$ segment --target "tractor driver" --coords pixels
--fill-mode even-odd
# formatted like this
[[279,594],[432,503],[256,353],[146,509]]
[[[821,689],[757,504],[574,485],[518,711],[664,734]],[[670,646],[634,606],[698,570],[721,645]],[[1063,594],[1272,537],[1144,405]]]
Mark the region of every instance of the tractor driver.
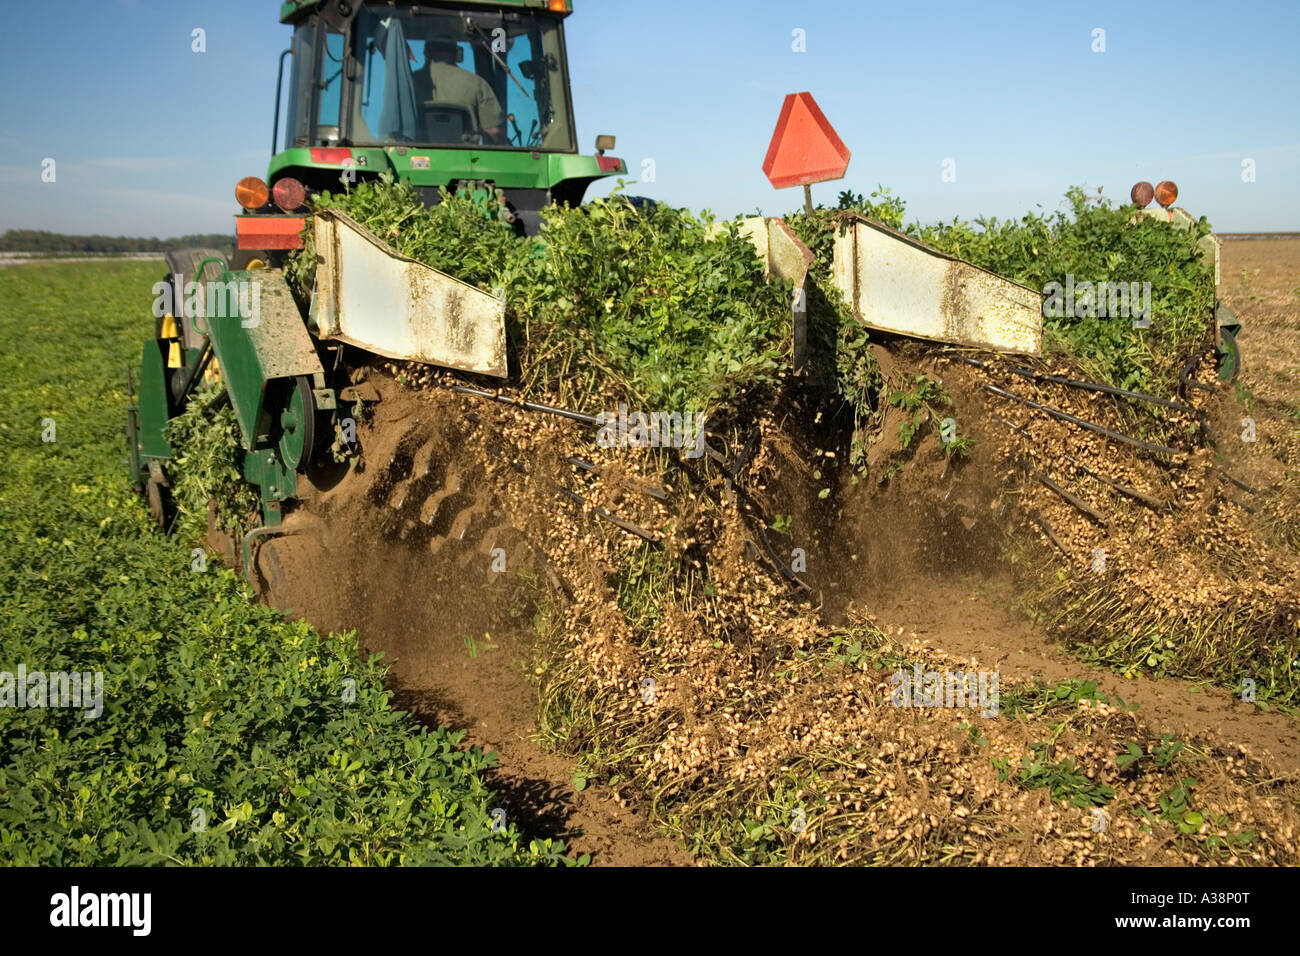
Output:
[[503,110],[489,83],[478,75],[457,65],[458,45],[452,37],[437,37],[425,41],[424,49],[426,68],[416,73],[416,96],[425,104],[453,106],[466,110],[475,129],[481,131],[489,143],[503,145],[509,143],[505,135]]

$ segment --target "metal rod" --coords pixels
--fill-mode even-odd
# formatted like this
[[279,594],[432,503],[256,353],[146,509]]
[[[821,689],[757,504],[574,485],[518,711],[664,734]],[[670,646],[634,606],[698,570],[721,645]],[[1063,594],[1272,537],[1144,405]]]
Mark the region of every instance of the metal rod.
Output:
[[[591,513],[609,522],[623,530],[639,537],[653,544],[659,544],[658,539],[650,532],[633,523],[620,518],[600,506],[591,506]],[[561,494],[580,506],[586,506],[586,498],[551,480],[550,485]]]
[[1188,404],[1151,395],[1104,384],[1070,379],[1064,377],[1035,372],[1033,370],[1012,368],[1007,370],[1015,374],[1069,387],[1125,397],[1182,412],[1195,414],[1197,410]]
[[1130,398],[1178,411],[1187,413],[1198,414],[1199,409],[1187,404],[1143,393],[1088,381],[1071,379],[1023,368],[996,366],[991,363],[960,355],[952,355],[956,360],[985,369],[992,367],[1002,368],[1011,374],[1075,388]]
[[292,53],[292,48],[283,50],[280,55],[277,70],[277,77],[274,114],[273,121],[273,135],[271,155],[275,155],[277,151],[283,74],[284,59]]
[[1045,474],[1038,472],[1034,476],[1043,484],[1088,517],[1098,524],[1105,526],[1107,522],[1103,516],[1080,499],[1075,496]]
[[[1090,468],[1067,453],[1063,453],[1063,457],[1083,473],[1109,486],[1119,492],[1138,501],[1154,510],[1162,510],[1167,507],[1167,503],[1123,484]],[[1028,431],[1003,418],[997,417],[998,421],[1032,441],[1033,437]]]
[[760,430],[755,428],[747,439],[731,469],[730,474],[731,479],[735,480],[753,452],[760,437]]
[[[636,535],[653,544],[659,544],[658,539],[650,532],[613,514],[604,508],[597,506],[592,506],[591,510],[594,515],[608,521],[626,532]],[[581,507],[585,506],[587,500],[582,496],[553,481],[549,481],[550,486],[556,491]],[[518,459],[512,459],[509,463],[522,473],[524,469]]]
[[729,467],[725,457],[709,446],[706,442],[704,445],[704,454],[709,458],[721,465],[725,470]]
[[455,392],[489,399],[499,403],[516,407],[531,411],[537,411],[556,415],[586,424],[593,425],[599,425],[603,423],[596,417],[565,409],[525,401],[496,393],[461,385],[454,385],[449,388]]
[[[525,401],[496,393],[461,385],[445,386],[455,392],[488,399],[508,406],[555,415],[585,424],[599,426],[606,424],[601,418],[566,409]],[[728,467],[727,460],[706,443],[704,445],[704,454],[724,467]]]
[[184,369],[185,378],[181,398],[186,399],[195,389],[197,383],[199,383],[213,355],[213,351],[210,338],[205,335],[202,341],[200,356],[194,367]]
[[230,394],[228,389],[223,389],[220,393],[215,396],[205,405],[204,410],[205,415],[219,408],[230,401]]
[[1196,381],[1191,377],[1209,350],[1191,357],[1180,372],[1180,383],[1185,387],[1191,387],[1215,394],[1218,390],[1212,386],[1208,386]]
[[1115,490],[1155,510],[1163,510],[1168,507],[1168,503],[1160,499],[1149,496],[1144,493],[1114,480],[1093,470],[1071,458],[1071,462],[1084,473],[1109,486]]
[[532,96],[510,69],[506,61],[501,58],[488,40],[482,29],[476,26],[470,27],[479,38],[485,49],[496,62],[507,74],[529,101],[533,100]]
[[[768,560],[782,575],[788,582],[793,584],[805,591],[811,593],[811,587],[797,577],[793,571],[786,567],[784,563],[776,553],[767,540],[765,534],[760,530],[757,536],[762,545]],[[746,543],[753,546],[753,539],[746,539]]]
[[1041,404],[1014,394],[992,385],[985,383],[982,387],[993,394],[1019,402],[1057,418],[1122,442],[1156,453],[1170,455],[1180,454],[1179,450],[1166,446],[1160,445],[1131,437],[1077,417],[1070,414]]
[[1063,553],[1068,560],[1074,561],[1075,559],[1073,555],[1061,541],[1047,521],[1035,512],[1031,516],[1031,520],[1038,524],[1057,548]]
[[[613,524],[623,530],[654,544],[660,543],[652,533],[615,515],[600,506],[592,506],[591,510],[593,514]],[[580,506],[585,506],[586,499],[552,480],[548,480],[548,484],[558,492]],[[476,394],[490,398],[497,398],[491,393],[483,392],[462,386],[453,386],[453,390]],[[518,458],[508,459],[509,463],[522,473],[524,469]],[[564,410],[551,409],[540,405],[535,410],[564,413]],[[526,405],[526,404],[506,401],[510,404]],[[574,416],[579,413],[567,413]]]
[[[629,485],[634,489],[664,503],[669,500],[669,493],[662,489],[633,481],[629,481]],[[600,477],[604,474],[604,469],[574,456],[564,459],[582,470]]]
[[1220,470],[1219,475],[1220,481],[1233,484],[1240,489],[1254,495],[1258,495],[1258,490],[1249,485],[1234,478],[1221,471]]

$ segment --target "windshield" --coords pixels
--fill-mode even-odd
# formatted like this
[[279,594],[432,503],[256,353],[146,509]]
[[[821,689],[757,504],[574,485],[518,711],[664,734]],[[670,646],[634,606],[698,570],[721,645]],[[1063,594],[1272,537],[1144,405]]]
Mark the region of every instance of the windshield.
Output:
[[358,66],[352,80],[349,141],[355,145],[473,146],[571,152],[575,147],[567,93],[560,22],[554,17],[513,13],[462,14],[368,3],[359,13],[354,26],[353,55]]

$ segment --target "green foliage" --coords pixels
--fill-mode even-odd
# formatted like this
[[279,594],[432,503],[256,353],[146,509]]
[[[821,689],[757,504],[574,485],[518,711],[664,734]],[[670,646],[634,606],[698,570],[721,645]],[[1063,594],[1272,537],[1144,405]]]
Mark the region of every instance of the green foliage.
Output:
[[[1037,677],[1031,682],[1011,685],[1001,691],[1001,711],[1007,718],[1024,714],[1036,716],[1062,711],[1068,714],[1075,712],[1079,699],[1111,704],[1111,699],[1098,689],[1098,681],[1080,678],[1068,678],[1051,684]],[[1136,709],[1136,704],[1131,708],[1120,698],[1115,697],[1114,704],[1123,709]]]
[[[500,222],[488,216],[483,206],[468,196],[443,194],[442,202],[426,209],[416,191],[407,181],[394,181],[389,173],[379,180],[366,181],[341,194],[322,193],[313,200],[316,209],[334,209],[351,217],[403,255],[425,263],[490,292],[503,287],[508,258],[518,244],[513,231]],[[301,284],[314,272],[315,262],[311,230],[304,230],[304,250],[289,256],[289,274]]]
[[[1067,801],[1071,806],[1082,808],[1092,805],[1103,805],[1114,798],[1116,792],[1110,786],[1093,782],[1072,758],[1067,757],[1058,762],[1052,762],[1050,745],[1042,743],[1031,743],[1031,754],[1022,757],[1021,767],[1015,772],[1015,782],[1027,789],[1043,787],[1048,788],[1053,799]],[[995,758],[993,762],[997,768],[999,779],[1005,781],[1013,775],[1007,760]]]
[[[122,439],[126,364],[137,361],[149,323],[144,304],[162,263],[31,266],[0,270],[0,374],[10,387],[0,390],[0,620],[0,670],[101,672],[104,711],[90,720],[77,708],[0,708],[0,862],[7,865],[512,863],[561,862],[559,844],[525,841],[513,824],[493,833],[493,797],[482,780],[495,755],[463,747],[462,735],[417,728],[409,715],[391,709],[378,659],[361,660],[355,635],[325,636],[256,602],[236,574],[215,564],[193,572],[188,543],[152,532],[145,507],[128,485]],[[43,418],[57,423],[57,442],[41,442]]]
[[908,413],[908,417],[898,426],[898,439],[901,446],[906,449],[915,435],[929,418],[938,418],[933,405],[951,405],[951,398],[938,383],[921,373],[914,376],[912,388],[907,390],[895,390],[889,396],[888,400],[890,404]]
[[1183,847],[1211,859],[1241,855],[1248,852],[1257,835],[1255,831],[1249,829],[1238,831],[1231,828],[1228,816],[1207,810],[1197,810],[1192,807],[1192,795],[1199,783],[1195,777],[1182,777],[1169,790],[1158,797],[1157,808],[1140,807],[1132,808],[1131,812],[1142,822],[1143,828],[1149,831],[1157,824],[1168,826],[1177,834],[1176,838]]
[[9,229],[0,235],[0,252],[28,252],[55,255],[75,253],[111,254],[160,253],[172,250],[196,248],[211,248],[229,255],[234,252],[234,241],[230,233],[191,235],[169,239],[92,235],[70,235],[38,230]]
[[836,632],[831,635],[832,654],[847,667],[852,670],[866,669],[867,664],[873,659],[871,655],[872,647],[864,648],[863,640],[859,634],[852,632]]
[[632,554],[616,575],[616,594],[618,603],[629,625],[640,632],[649,632],[658,624],[662,616],[662,607],[673,599],[673,569],[662,551],[644,546]]
[[1059,210],[1051,216],[1030,212],[1018,220],[976,219],[974,225],[955,219],[951,224],[909,227],[908,232],[923,242],[1041,292],[1051,282],[1065,283],[1068,273],[1078,282],[1151,282],[1151,329],[1134,329],[1130,318],[1071,316],[1045,319],[1045,329],[1058,347],[1075,354],[1089,373],[1110,384],[1164,395],[1173,394],[1182,362],[1198,347],[1208,344],[1215,291],[1212,271],[1201,259],[1197,241],[1211,230],[1204,218],[1192,229],[1171,228],[1168,223],[1139,215],[1135,206],[1091,201],[1080,187],[1072,187],[1066,195],[1069,212]]
[[[1185,749],[1185,744],[1169,734],[1164,734],[1161,743],[1152,748],[1151,757],[1156,767],[1162,769],[1171,765]],[[1136,765],[1147,756],[1138,744],[1130,742],[1125,744],[1125,751],[1117,756],[1117,764],[1122,770]]]
[[905,204],[901,198],[893,196],[890,189],[879,184],[877,189],[871,193],[869,198],[850,190],[842,191],[838,198],[838,209],[842,211],[850,211],[858,213],[897,230],[902,230],[905,212]]
[[868,347],[868,330],[850,316],[839,325],[843,332],[837,336],[834,346],[835,366],[835,389],[841,399],[853,410],[853,436],[849,457],[850,465],[859,468],[865,465],[866,452],[860,437],[862,429],[877,411],[883,379],[879,366]]
[[970,436],[956,436],[950,441],[941,441],[942,448],[946,457],[964,459],[969,457],[971,450],[977,442]]
[[[593,394],[624,399],[643,409],[711,412],[758,387],[772,386],[789,359],[790,291],[766,279],[755,250],[732,223],[721,223],[661,204],[648,212],[639,211],[618,193],[580,207],[552,206],[545,210],[540,238],[518,239],[512,230],[487,217],[483,206],[470,198],[445,194],[439,204],[425,209],[409,184],[384,179],[360,185],[343,195],[320,197],[317,206],[341,209],[403,253],[482,288],[505,294],[509,330],[521,357],[525,386],[546,390],[573,404],[589,405]],[[291,269],[301,285],[315,264],[310,248],[295,256]]]
[[178,456],[168,474],[177,515],[174,531],[184,542],[200,541],[206,532],[208,501],[214,502],[217,527],[228,530],[239,537],[250,528],[249,515],[257,512],[260,500],[258,492],[242,478],[242,447],[236,415],[229,401],[216,403],[225,387],[212,382],[197,389],[186,409],[167,424],[163,433]]
[[527,352],[537,364],[528,373],[533,379],[578,388],[577,395],[599,390],[606,375],[649,408],[709,412],[738,399],[755,386],[772,386],[789,359],[790,293],[778,282],[767,282],[754,246],[729,222],[712,232],[710,218],[696,219],[689,212],[659,205],[647,216],[617,196],[579,208],[555,207],[544,216],[545,255],[524,257],[511,277],[508,294],[517,307]]

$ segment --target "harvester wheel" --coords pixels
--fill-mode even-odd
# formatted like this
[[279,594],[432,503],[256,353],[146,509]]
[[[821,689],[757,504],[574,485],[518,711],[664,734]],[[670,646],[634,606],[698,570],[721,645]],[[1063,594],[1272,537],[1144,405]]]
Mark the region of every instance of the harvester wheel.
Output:
[[[200,298],[206,299],[205,282],[219,278],[221,270],[217,263],[208,261],[201,276],[196,275],[200,263],[215,257],[223,257],[223,252],[211,249],[187,249],[171,251],[166,257],[168,273],[163,280],[172,286],[172,312],[179,339],[185,347],[196,345],[198,336],[189,327],[191,323],[185,316],[185,285],[189,282],[197,282],[200,287],[198,291]],[[158,318],[156,335],[161,338],[165,317]]]
[[280,436],[278,443],[281,459],[288,468],[301,471],[310,464],[314,456],[317,412],[310,380],[304,376],[299,376],[294,381],[288,392],[279,420]]
[[1218,378],[1224,382],[1231,383],[1235,380],[1241,369],[1241,350],[1234,334],[1226,328],[1221,328],[1220,332],[1221,344],[1218,350]]
[[[166,257],[168,272],[163,281],[171,286],[172,310],[156,319],[156,338],[168,338],[172,340],[167,363],[168,392],[173,403],[179,404],[188,385],[182,369],[187,349],[196,348],[202,343],[203,335],[194,324],[194,320],[186,316],[187,297],[185,293],[186,283],[196,282],[199,300],[206,302],[206,282],[220,278],[221,268],[213,258],[221,258],[224,254],[214,249],[187,249],[171,251]],[[219,374],[215,358],[206,365],[203,376],[205,382],[215,380]],[[197,273],[202,262],[203,266],[202,274]]]

